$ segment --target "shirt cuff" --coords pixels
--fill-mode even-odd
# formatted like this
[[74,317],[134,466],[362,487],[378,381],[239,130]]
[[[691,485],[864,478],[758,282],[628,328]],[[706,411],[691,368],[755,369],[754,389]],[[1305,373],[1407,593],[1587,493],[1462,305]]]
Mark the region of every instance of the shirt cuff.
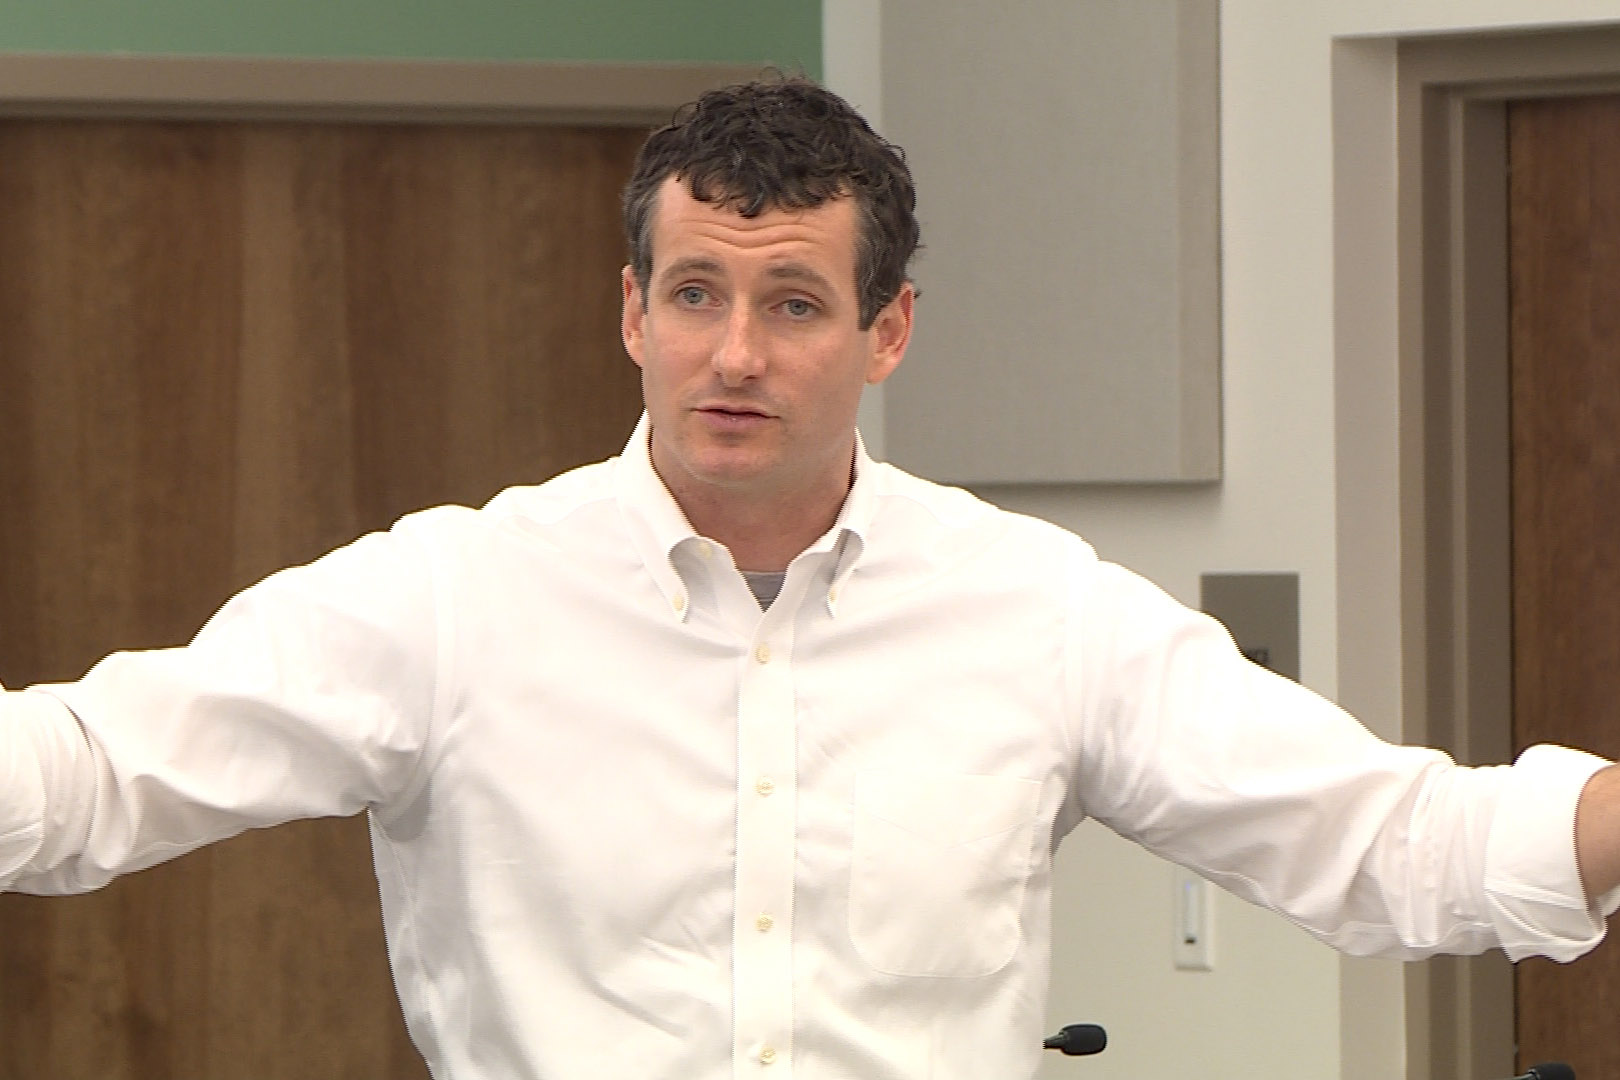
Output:
[[1484,881],[1489,912],[1504,951],[1514,961],[1536,954],[1567,963],[1595,947],[1604,937],[1606,916],[1620,906],[1620,889],[1587,903],[1575,858],[1574,827],[1576,803],[1589,776],[1609,763],[1594,755],[1564,747],[1541,745],[1526,749],[1507,773],[1487,837]]
[[46,794],[37,748],[35,730],[41,725],[60,721],[49,714],[64,707],[47,696],[25,691],[0,692],[0,891],[16,879],[38,852],[42,844]]

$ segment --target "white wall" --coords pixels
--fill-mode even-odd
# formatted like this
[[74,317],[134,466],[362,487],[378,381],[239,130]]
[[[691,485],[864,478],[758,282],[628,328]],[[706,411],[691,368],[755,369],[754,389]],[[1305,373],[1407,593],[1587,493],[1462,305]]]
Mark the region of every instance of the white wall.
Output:
[[[1087,536],[1103,555],[1138,569],[1187,602],[1196,603],[1199,573],[1210,570],[1291,569],[1301,572],[1302,681],[1331,697],[1337,689],[1333,222],[1330,56],[1333,39],[1620,21],[1620,0],[1222,0],[1222,194],[1225,480],[1213,488],[1006,489],[988,493],[1005,505],[1054,520]],[[1281,921],[1222,895],[1216,911],[1216,970],[1207,974],[1175,972],[1170,961],[1169,868],[1097,828],[1082,827],[1060,851],[1052,1021],[1096,1020],[1109,1026],[1113,1044],[1100,1061],[1048,1061],[1043,1078],[1132,1075],[1140,1078],[1243,1075],[1281,1080],[1404,1073],[1402,981],[1393,962],[1342,960]],[[833,86],[878,87],[894,79],[952,78],[949,70],[879,71],[874,34],[903,33],[854,0],[824,0],[826,72]],[[972,21],[986,10],[973,0],[939,0],[936,17]],[[1399,716],[1369,717],[1380,731],[1399,732]],[[1350,581],[1346,588],[1392,590],[1393,581]],[[951,253],[934,247],[929,260],[948,260]],[[1367,526],[1394,530],[1386,519]],[[1001,6],[998,19],[1020,10]]]
[[[883,72],[881,66],[882,4],[876,0],[823,0],[823,77],[825,84],[843,96],[880,132],[883,128],[882,97]],[[863,397],[858,422],[869,451],[882,457],[885,430],[881,387],[868,389]]]

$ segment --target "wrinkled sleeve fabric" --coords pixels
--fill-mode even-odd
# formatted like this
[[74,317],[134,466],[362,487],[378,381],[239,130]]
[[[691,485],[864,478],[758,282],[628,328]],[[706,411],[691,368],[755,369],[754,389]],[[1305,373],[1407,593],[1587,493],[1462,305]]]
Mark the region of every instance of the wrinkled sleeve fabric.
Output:
[[1608,762],[1587,753],[1562,747],[1544,745],[1528,747],[1518,758],[1503,784],[1487,843],[1484,886],[1500,945],[1513,960],[1540,954],[1566,963],[1586,953],[1603,939],[1606,918],[1620,908],[1620,889],[1612,890],[1593,903],[1587,902],[1576,865],[1574,842],[1575,806],[1586,781]]
[[63,706],[49,695],[20,691],[0,693],[0,882],[7,881],[36,857],[43,839],[47,810],[45,769],[52,764],[76,761],[72,748],[60,754],[40,750],[38,746],[77,731],[77,724]]
[[42,685],[0,695],[0,888],[37,893],[77,893],[247,829],[303,818],[347,815],[383,805],[411,784],[433,714],[439,635],[431,557],[408,518],[388,533],[371,534],[307,566],[281,571],[231,599],[185,647],[113,654],[75,683]]
[[1388,744],[1324,698],[1243,658],[1220,623],[1182,606],[1148,581],[1086,553],[1076,560],[1070,600],[1075,619],[1069,649],[1080,812],[1257,904],[1276,910],[1319,939],[1352,954],[1413,958],[1502,947],[1515,959],[1534,953],[1569,960],[1602,940],[1604,916],[1617,906],[1614,894],[1589,907],[1574,863],[1574,804],[1587,777],[1606,763],[1586,753],[1558,747],[1533,747],[1514,766],[1460,767],[1440,751]]

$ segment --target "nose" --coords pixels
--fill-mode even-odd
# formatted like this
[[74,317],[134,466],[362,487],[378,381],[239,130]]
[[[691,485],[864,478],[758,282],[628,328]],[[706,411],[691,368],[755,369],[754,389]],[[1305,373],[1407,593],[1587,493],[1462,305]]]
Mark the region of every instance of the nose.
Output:
[[737,305],[732,308],[726,321],[724,332],[716,347],[711,364],[724,386],[731,387],[739,386],[759,376],[764,370],[763,349],[756,318],[746,305]]

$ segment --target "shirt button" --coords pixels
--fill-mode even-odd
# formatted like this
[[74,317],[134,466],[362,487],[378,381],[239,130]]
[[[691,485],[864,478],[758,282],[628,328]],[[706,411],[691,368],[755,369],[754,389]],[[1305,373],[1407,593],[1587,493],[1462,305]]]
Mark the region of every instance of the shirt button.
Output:
[[755,788],[756,792],[762,796],[769,796],[775,791],[776,786],[773,780],[768,777],[761,777],[756,781]]
[[677,613],[684,611],[686,604],[686,598],[681,594],[676,594],[672,600],[672,606]]
[[759,1059],[762,1064],[769,1065],[773,1063],[777,1058],[778,1054],[775,1048],[770,1046],[764,1046],[759,1053]]
[[764,665],[769,663],[772,654],[768,643],[761,643],[755,648],[754,657],[757,663]]
[[762,933],[769,932],[774,926],[774,919],[768,914],[761,914],[756,917],[755,924],[757,930]]
[[702,541],[697,546],[697,551],[701,558],[707,559],[711,557],[713,553],[713,545],[706,541]]
[[839,589],[835,586],[828,589],[828,597],[829,601],[837,602]]

